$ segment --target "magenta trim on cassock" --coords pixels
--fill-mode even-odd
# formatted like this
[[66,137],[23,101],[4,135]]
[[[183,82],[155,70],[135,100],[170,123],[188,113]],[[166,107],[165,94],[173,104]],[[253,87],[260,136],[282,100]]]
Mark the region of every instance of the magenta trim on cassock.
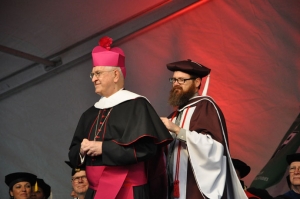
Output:
[[133,186],[138,186],[142,185],[147,184],[147,175],[146,177],[144,162],[141,162],[133,165],[123,166],[113,166],[109,167],[105,166],[87,166],[86,171],[87,177],[89,181],[89,187],[96,191],[94,199],[134,199]]

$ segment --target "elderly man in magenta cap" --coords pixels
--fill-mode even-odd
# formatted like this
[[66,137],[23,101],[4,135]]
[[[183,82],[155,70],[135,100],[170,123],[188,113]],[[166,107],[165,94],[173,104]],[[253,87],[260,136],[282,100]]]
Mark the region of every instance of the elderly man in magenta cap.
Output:
[[172,137],[147,99],[144,97],[126,90],[124,90],[124,80],[126,76],[125,60],[125,56],[122,50],[117,47],[111,48],[112,39],[108,37],[103,37],[99,42],[100,46],[95,47],[92,52],[93,66],[90,76],[95,88],[95,92],[101,96],[100,100],[82,114],[78,124],[70,147],[69,158],[73,168],[83,164],[86,168],[86,173],[89,183],[89,188],[85,197],[87,199],[139,199],[166,198],[166,187],[167,183],[163,147],[172,142]]
[[[169,99],[169,103],[176,110],[167,117],[161,117],[161,118],[168,130],[172,133],[174,140],[169,146],[168,155],[168,169],[170,182],[169,183],[169,198],[192,199],[197,198],[228,199],[226,198],[239,199],[248,198],[241,186],[231,161],[227,144],[227,131],[224,117],[222,112],[218,106],[211,97],[205,96],[207,91],[209,79],[210,69],[198,63],[191,60],[185,60],[167,64],[167,68],[173,72],[173,77],[169,79],[172,84]],[[201,85],[202,78],[208,76],[201,97],[198,93]]]

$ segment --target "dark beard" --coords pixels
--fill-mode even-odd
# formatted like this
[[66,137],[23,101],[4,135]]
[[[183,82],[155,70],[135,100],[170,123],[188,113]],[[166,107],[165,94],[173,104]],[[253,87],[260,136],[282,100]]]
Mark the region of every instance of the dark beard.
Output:
[[186,92],[183,91],[181,86],[175,86],[171,89],[168,101],[170,105],[172,105],[174,107],[179,107],[183,106],[187,104],[190,98],[192,98],[195,94],[195,88],[191,85]]

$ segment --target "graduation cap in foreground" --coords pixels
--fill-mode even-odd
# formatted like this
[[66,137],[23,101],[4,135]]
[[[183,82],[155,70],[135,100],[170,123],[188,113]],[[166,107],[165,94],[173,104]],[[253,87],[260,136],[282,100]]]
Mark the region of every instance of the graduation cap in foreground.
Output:
[[300,153],[293,153],[295,154],[291,154],[286,156],[286,160],[289,165],[293,162],[298,161],[300,162]]
[[36,182],[37,176],[33,174],[25,172],[15,172],[17,173],[12,173],[5,176],[5,182],[9,187],[10,191],[12,189],[13,185],[14,185],[19,182],[29,182],[33,187]]
[[37,185],[40,189],[41,187],[46,198],[49,198],[51,191],[51,187],[47,184],[45,183],[43,179],[41,179],[37,178]]
[[72,165],[70,161],[65,161],[66,164],[72,168],[72,173],[71,174],[73,177],[75,173],[83,170],[84,171],[85,171],[85,167],[84,166],[80,167],[78,167],[74,168]]
[[249,174],[251,169],[250,166],[247,165],[247,164],[242,161],[241,160],[232,158],[232,161],[235,169],[239,171],[241,179],[242,178],[243,178]]

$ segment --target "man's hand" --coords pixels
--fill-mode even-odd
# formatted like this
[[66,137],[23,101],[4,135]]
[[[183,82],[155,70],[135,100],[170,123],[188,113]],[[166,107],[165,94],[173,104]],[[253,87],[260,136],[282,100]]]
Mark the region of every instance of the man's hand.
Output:
[[160,117],[160,118],[166,127],[169,131],[175,133],[177,136],[181,128],[169,120],[168,118],[164,117]]
[[81,155],[85,155],[86,154],[90,156],[98,156],[102,154],[102,142],[100,141],[90,141],[87,139],[83,139],[83,142],[82,140],[80,151]]

